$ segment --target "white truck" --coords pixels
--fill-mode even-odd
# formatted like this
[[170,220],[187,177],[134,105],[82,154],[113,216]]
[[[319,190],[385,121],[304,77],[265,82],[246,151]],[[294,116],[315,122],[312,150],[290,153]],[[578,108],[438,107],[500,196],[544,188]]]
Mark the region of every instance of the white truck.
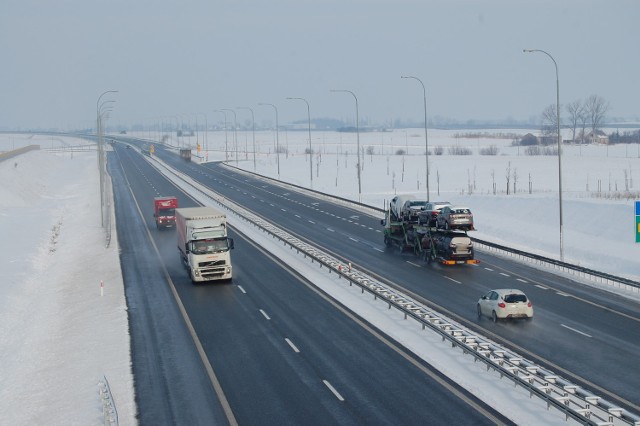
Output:
[[232,280],[232,268],[230,250],[234,248],[234,240],[227,236],[227,223],[225,214],[211,207],[195,207],[191,208],[179,208],[175,210],[178,247],[182,261],[187,269],[193,283],[214,280]]

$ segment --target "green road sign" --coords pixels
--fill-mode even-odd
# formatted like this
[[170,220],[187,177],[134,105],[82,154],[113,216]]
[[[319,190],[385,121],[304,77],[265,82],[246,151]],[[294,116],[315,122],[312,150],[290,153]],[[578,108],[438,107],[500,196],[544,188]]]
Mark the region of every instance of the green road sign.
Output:
[[640,243],[640,201],[636,201],[635,204],[635,215],[636,221],[635,219],[636,227],[636,231],[635,229],[636,235],[636,243]]

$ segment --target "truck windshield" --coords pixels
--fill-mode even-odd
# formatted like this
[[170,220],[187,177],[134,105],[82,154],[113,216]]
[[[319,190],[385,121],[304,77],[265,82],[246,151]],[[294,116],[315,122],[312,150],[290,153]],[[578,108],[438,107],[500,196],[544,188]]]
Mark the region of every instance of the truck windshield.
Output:
[[228,241],[226,237],[221,239],[211,239],[192,241],[190,251],[194,254],[209,254],[226,251],[228,250]]
[[175,216],[175,209],[173,208],[170,208],[166,209],[160,209],[159,211],[159,215],[162,216]]

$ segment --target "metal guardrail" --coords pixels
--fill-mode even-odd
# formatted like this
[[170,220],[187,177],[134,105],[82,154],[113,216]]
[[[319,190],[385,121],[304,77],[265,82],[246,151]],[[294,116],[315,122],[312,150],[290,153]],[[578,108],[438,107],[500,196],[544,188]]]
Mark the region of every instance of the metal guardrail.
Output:
[[595,281],[599,280],[602,283],[620,287],[635,292],[640,292],[640,283],[633,280],[598,271],[588,268],[578,266],[555,259],[533,254],[520,250],[504,246],[498,244],[472,237],[472,240],[476,243],[486,247],[487,250],[501,251],[508,255],[522,258],[540,264],[549,265],[567,272],[572,273],[582,278],[586,278]]
[[103,409],[103,415],[104,425],[113,425],[118,426],[119,422],[118,415],[116,407],[110,388],[108,381],[104,375],[103,377],[98,383],[99,393]]
[[[588,280],[621,288],[635,292],[640,292],[640,282],[635,281],[630,279],[572,264],[558,260],[501,245],[469,236],[473,242],[481,245],[490,250],[501,251],[511,256],[519,257],[523,260],[561,269],[569,273]],[[337,200],[341,202],[359,207],[366,208],[384,214],[386,210],[363,203],[314,190],[297,185],[284,182],[263,175],[238,168],[229,164],[225,164],[226,167],[232,168],[238,172],[247,173],[270,181],[275,184],[284,185],[308,192],[314,195]]]
[[357,285],[363,294],[367,293],[373,296],[375,300],[379,299],[403,313],[405,319],[411,318],[420,323],[423,329],[428,328],[441,336],[443,341],[449,341],[453,348],[461,348],[463,353],[474,357],[474,361],[485,363],[487,370],[492,369],[499,373],[501,378],[506,377],[516,385],[527,389],[531,396],[535,396],[545,401],[548,408],[552,407],[562,412],[567,420],[572,419],[582,424],[593,425],[629,425],[640,426],[640,417],[575,384],[547,369],[494,342],[467,329],[463,326],[365,274],[344,265],[341,261],[311,245],[300,240],[273,224],[245,209],[185,175],[170,168],[158,159],[147,160],[178,185],[197,190],[206,197],[225,208],[235,215],[275,238],[322,267],[348,281],[350,286]]

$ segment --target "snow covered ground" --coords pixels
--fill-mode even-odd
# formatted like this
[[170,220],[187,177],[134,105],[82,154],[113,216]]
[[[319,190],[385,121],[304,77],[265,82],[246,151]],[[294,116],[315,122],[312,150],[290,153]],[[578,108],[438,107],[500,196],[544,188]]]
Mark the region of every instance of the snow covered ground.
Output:
[[[110,246],[105,249],[105,233],[101,225],[96,152],[53,153],[37,150],[0,162],[0,234],[2,238],[0,264],[2,275],[0,290],[0,425],[70,424],[87,425],[104,424],[102,403],[99,397],[99,382],[106,377],[115,398],[121,424],[134,424],[135,407],[130,357],[127,311],[119,262],[117,238],[114,231]],[[61,138],[0,135],[0,151],[22,144],[40,144],[43,149],[64,144],[86,145],[86,141],[70,138]]]
[[[115,230],[108,249],[100,220],[96,153],[39,151],[33,151],[0,163],[0,231],[3,236],[1,267],[4,276],[0,286],[0,384],[0,424],[100,424],[103,410],[98,395],[98,381],[106,376],[111,386],[122,424],[134,424],[135,408],[130,362],[127,319]],[[527,157],[509,145],[512,140],[478,139],[468,140],[453,136],[451,131],[429,131],[429,149],[444,146],[443,156],[431,156],[430,197],[468,205],[474,211],[478,237],[554,257],[558,257],[557,157]],[[640,278],[639,245],[634,242],[633,199],[618,199],[608,187],[624,189],[624,178],[640,177],[640,157],[633,147],[590,147],[567,147],[564,158],[565,260],[636,279]],[[387,133],[361,133],[360,145],[374,154],[363,158],[361,201],[380,207],[396,193],[425,193],[424,132],[410,130]],[[280,144],[288,147],[289,154],[280,154],[280,179],[352,199],[359,199],[355,163],[355,134],[312,133],[312,143],[319,155],[314,155],[313,182],[310,186],[308,157],[303,154],[308,141],[306,132],[280,132]],[[501,401],[525,407],[519,424],[541,423],[539,415],[548,416],[543,423],[553,423],[558,417],[528,398],[514,393],[512,386],[489,390],[471,365],[460,366],[451,360],[451,351],[435,352],[420,330],[394,327],[416,353],[421,353],[425,344],[431,348],[431,361],[450,373],[472,391],[500,407]],[[43,149],[75,144],[83,145],[87,142],[67,137],[0,134],[0,152],[31,144],[40,144]],[[273,154],[274,132],[258,132],[256,172],[278,177],[278,159]],[[446,147],[463,145],[476,150],[496,144],[500,152],[495,156],[448,156]],[[209,160],[224,159],[225,132],[206,134]],[[244,153],[244,146],[252,146],[252,134],[240,134],[238,166],[254,171],[252,155]],[[518,171],[517,195],[506,194],[506,168]],[[379,315],[382,328],[405,323],[399,319]],[[362,297],[343,295],[345,304],[362,305]],[[176,143],[194,145],[199,135]],[[533,194],[528,193],[528,174],[532,174]],[[230,131],[226,143],[236,152]],[[375,307],[362,307],[363,314],[377,311]],[[155,134],[141,134],[144,138],[155,139]],[[493,195],[493,174],[498,192]],[[403,147],[408,155],[395,155]],[[100,281],[104,282],[104,296],[100,291]],[[604,190],[597,194],[598,181]]]

